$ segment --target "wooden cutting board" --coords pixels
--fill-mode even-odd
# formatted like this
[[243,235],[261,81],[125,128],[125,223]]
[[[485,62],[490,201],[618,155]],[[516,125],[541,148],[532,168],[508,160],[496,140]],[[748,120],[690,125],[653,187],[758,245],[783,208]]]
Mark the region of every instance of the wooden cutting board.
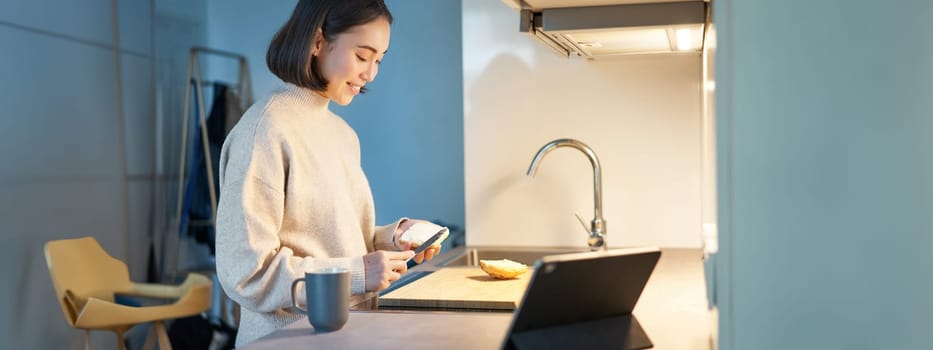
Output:
[[461,309],[513,310],[518,306],[532,274],[530,271],[515,279],[507,280],[500,280],[491,278],[478,267],[451,267],[443,268],[400,288],[379,297],[379,305],[390,307],[407,307]]

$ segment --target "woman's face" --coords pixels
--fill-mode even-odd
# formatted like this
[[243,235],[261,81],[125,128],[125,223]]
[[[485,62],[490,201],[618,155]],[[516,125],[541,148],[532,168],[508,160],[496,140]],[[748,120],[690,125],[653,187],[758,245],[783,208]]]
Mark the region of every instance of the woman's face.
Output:
[[321,71],[328,83],[326,91],[321,92],[324,96],[341,105],[348,105],[364,85],[374,80],[378,72],[378,66],[388,49],[390,33],[390,25],[385,18],[381,17],[368,23],[350,28],[349,30],[336,36],[335,40],[329,43],[325,40],[319,40],[315,46]]

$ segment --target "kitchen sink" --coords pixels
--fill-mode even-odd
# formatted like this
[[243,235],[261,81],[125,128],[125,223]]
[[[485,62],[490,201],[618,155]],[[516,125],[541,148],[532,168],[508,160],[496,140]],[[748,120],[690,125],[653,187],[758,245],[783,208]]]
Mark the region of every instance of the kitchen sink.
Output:
[[394,282],[388,289],[379,292],[380,297],[428,275],[436,270],[446,267],[456,267],[479,266],[479,260],[492,260],[507,259],[525,264],[533,267],[536,261],[544,256],[559,254],[586,252],[591,251],[586,247],[480,247],[465,247],[461,246],[445,252],[431,260],[413,267],[398,280]]
[[490,260],[507,259],[525,264],[531,266],[539,259],[544,256],[559,254],[585,252],[589,251],[589,248],[573,247],[540,247],[536,248],[518,247],[468,247],[464,248],[460,248],[438,257],[437,265],[446,267],[451,266],[478,266],[480,260]]
[[461,246],[443,253],[432,260],[412,268],[387,289],[379,292],[380,295],[384,295],[425,276],[441,268],[452,267],[479,266],[479,260],[490,260],[507,259],[528,265],[533,266],[537,260],[544,256],[568,253],[588,252],[590,248],[582,247],[466,247]]

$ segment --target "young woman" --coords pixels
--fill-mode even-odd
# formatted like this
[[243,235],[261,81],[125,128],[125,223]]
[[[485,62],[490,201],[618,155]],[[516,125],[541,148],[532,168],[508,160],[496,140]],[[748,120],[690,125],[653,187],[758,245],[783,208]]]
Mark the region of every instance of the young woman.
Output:
[[[269,70],[287,84],[248,110],[227,137],[221,153],[220,174],[221,193],[217,219],[216,259],[218,277],[226,293],[242,307],[237,345],[248,343],[304,316],[291,308],[290,284],[306,272],[327,267],[343,267],[351,272],[351,306],[367,307],[375,292],[386,288],[408,270],[406,262],[414,254],[402,235],[416,222],[431,223],[403,218],[386,226],[376,226],[371,190],[360,164],[360,148],[357,136],[347,123],[328,109],[330,101],[346,106],[377,76],[379,66],[388,49],[392,16],[382,0],[300,0],[289,19],[275,35],[266,53]],[[413,259],[418,262],[431,258],[441,250],[438,243]]]

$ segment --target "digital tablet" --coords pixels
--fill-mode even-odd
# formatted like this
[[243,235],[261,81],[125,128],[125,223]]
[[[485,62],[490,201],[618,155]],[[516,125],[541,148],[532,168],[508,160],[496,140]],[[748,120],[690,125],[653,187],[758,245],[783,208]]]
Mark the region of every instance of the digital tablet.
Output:
[[514,314],[510,328],[503,342],[502,349],[551,348],[609,348],[642,349],[654,346],[631,312],[634,308],[661,255],[660,249],[650,247],[555,255],[542,257],[535,264],[533,274],[520,304]]

